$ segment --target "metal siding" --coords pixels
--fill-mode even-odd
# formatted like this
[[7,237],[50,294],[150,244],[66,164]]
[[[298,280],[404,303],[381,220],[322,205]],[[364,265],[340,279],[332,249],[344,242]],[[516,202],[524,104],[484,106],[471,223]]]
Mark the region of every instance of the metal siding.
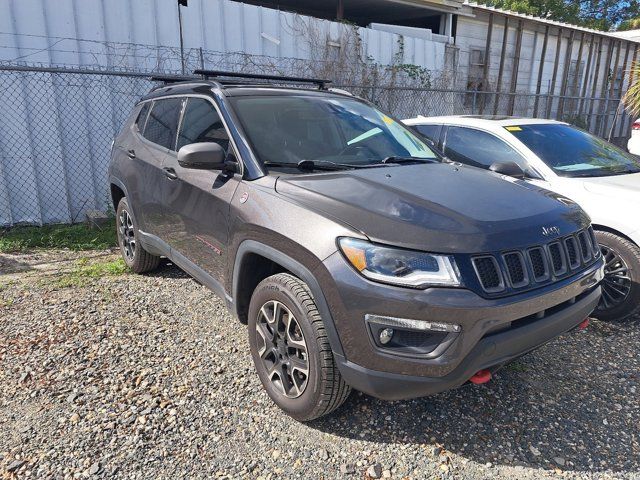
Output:
[[[101,82],[77,82],[56,74],[31,76],[15,73],[15,80],[0,98],[0,111],[12,120],[12,124],[0,123],[0,224],[68,222],[81,219],[84,210],[107,207],[109,194],[106,180],[109,146],[105,132],[115,136],[136,98],[146,92],[140,90],[145,83],[110,77]],[[62,66],[80,66],[109,69],[178,71],[181,66],[176,54],[179,48],[178,9],[174,0],[10,0],[0,4],[0,61]],[[188,8],[182,8],[184,48],[232,53],[238,52],[277,58],[311,59],[313,54],[305,40],[312,29],[318,43],[314,48],[326,48],[326,40],[343,41],[353,26],[225,0],[190,0]],[[440,72],[444,67],[445,56],[443,39],[419,38],[404,35],[404,63],[413,63]],[[364,51],[377,63],[390,64],[398,52],[400,36],[391,32],[358,28]]]

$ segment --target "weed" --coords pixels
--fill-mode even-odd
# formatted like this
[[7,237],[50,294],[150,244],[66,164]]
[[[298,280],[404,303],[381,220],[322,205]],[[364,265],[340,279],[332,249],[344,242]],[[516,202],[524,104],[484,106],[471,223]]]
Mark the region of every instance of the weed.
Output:
[[65,225],[50,225],[41,227],[23,226],[0,230],[0,253],[15,253],[41,249],[67,249],[75,251],[86,250],[103,250],[117,245],[114,220],[100,229],[89,229],[85,224]]

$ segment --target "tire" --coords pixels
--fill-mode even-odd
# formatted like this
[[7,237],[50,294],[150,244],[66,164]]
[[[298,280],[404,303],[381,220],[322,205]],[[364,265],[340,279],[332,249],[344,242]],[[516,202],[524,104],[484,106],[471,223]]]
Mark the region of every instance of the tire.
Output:
[[116,212],[116,226],[118,242],[123,259],[128,267],[135,273],[142,273],[152,271],[159,265],[160,257],[149,253],[144,248],[139,241],[139,232],[130,207],[126,198],[122,198],[119,203]]
[[327,414],[338,408],[347,398],[351,390],[342,377],[334,360],[322,319],[309,289],[305,283],[292,275],[283,273],[266,278],[256,288],[250,301],[248,327],[251,354],[259,377],[270,398],[285,412],[298,421],[309,421]]
[[599,319],[607,321],[621,321],[640,312],[640,248],[629,240],[609,232],[601,231],[596,231],[595,235],[605,259],[605,279],[602,283],[603,295],[601,301],[593,315]]

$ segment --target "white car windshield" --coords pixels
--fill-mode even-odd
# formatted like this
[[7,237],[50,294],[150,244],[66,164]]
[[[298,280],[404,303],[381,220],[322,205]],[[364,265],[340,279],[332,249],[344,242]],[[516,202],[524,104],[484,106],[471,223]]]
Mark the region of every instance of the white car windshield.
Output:
[[560,176],[573,177],[590,177],[616,175],[640,172],[640,162],[638,158],[625,152],[612,144],[604,140],[572,126],[560,124],[531,124],[504,127],[532,151]]
[[333,96],[300,95],[241,96],[229,98],[255,153],[268,166],[298,166],[305,162],[318,166],[341,168],[355,168],[395,163],[440,161],[439,156],[424,142],[404,126],[380,111],[360,100]]

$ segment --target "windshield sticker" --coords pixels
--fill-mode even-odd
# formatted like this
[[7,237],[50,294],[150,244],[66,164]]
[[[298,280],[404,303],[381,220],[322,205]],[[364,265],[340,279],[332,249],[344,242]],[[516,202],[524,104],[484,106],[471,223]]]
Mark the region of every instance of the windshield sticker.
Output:
[[518,126],[509,126],[505,127],[506,130],[512,132],[517,132],[522,131],[522,128]]
[[382,120],[388,125],[392,125],[394,122],[394,120],[386,115],[383,114],[382,116]]
[[349,146],[367,139],[378,134],[384,132],[378,127],[376,127],[362,134],[347,142]]

